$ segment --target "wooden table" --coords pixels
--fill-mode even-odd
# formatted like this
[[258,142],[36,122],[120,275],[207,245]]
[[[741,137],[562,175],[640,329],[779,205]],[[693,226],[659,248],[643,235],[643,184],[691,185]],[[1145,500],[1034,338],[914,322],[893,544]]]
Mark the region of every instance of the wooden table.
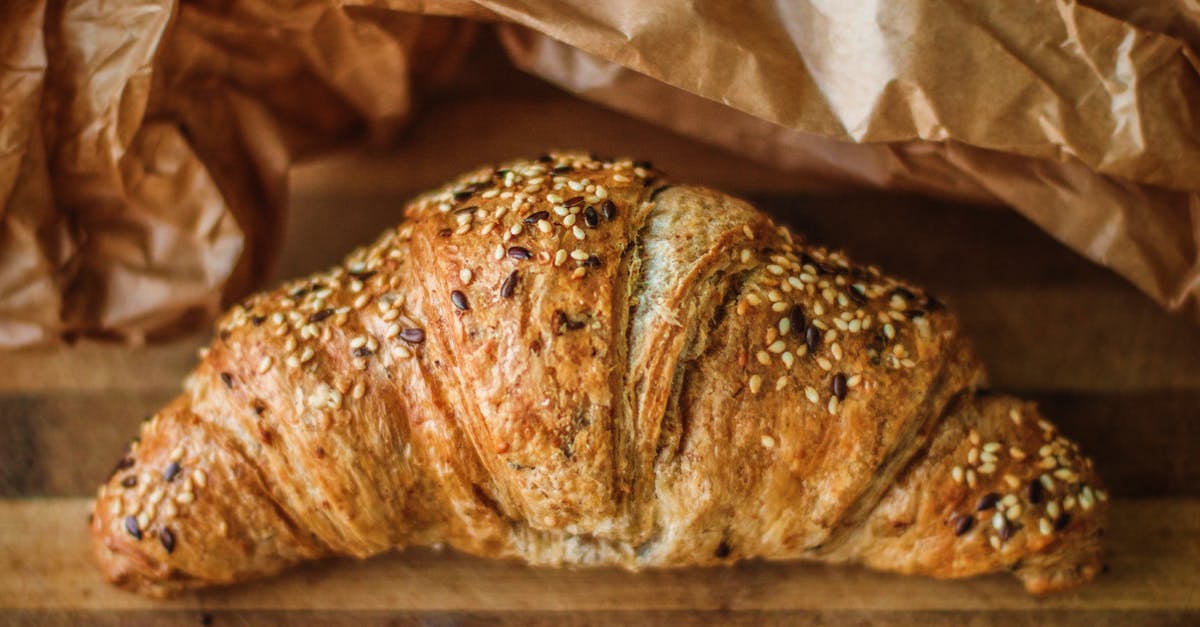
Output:
[[175,394],[204,336],[146,349],[95,345],[0,354],[0,623],[41,624],[445,624],[853,624],[992,625],[1200,624],[1200,395],[1200,326],[1166,313],[1114,275],[1074,255],[1012,212],[1003,209],[959,206],[921,198],[811,193],[814,185],[582,102],[529,78],[491,75],[487,80],[462,82],[430,103],[397,151],[382,157],[350,153],[294,170],[294,215],[278,276],[304,273],[327,265],[395,220],[404,199],[477,162],[541,152],[547,146],[579,147],[649,158],[681,179],[712,185],[749,197],[820,241],[841,244],[855,255],[927,285],[958,310],[988,365],[995,388],[1032,398],[1093,456],[1115,497],[1107,573],[1080,592],[1037,599],[1029,596],[1007,575],[948,583],[812,565],[751,563],[727,569],[691,570],[631,575],[614,571],[556,572],[421,550],[361,562],[335,561],[312,565],[270,581],[158,603],[105,586],[89,563],[85,525],[89,499],[143,419]]

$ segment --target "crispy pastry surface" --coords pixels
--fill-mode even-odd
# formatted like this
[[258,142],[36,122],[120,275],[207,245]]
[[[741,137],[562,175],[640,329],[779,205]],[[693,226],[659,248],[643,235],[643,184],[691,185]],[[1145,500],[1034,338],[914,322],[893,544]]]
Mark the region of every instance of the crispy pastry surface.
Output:
[[404,222],[333,269],[252,297],[226,314],[182,395],[153,417],[99,494],[91,526],[100,568],[116,584],[153,596],[269,575],[298,562],[330,555],[368,556],[404,546],[445,543],[467,553],[547,565],[617,565],[632,569],[725,563],[752,558],[853,562],[884,570],[951,578],[1009,569],[1037,594],[1087,582],[1099,569],[1108,498],[1089,461],[1027,402],[979,393],[985,373],[953,316],[925,292],[826,248],[810,245],[741,200],[701,187],[668,184],[647,164],[563,153],[474,171],[406,206]]

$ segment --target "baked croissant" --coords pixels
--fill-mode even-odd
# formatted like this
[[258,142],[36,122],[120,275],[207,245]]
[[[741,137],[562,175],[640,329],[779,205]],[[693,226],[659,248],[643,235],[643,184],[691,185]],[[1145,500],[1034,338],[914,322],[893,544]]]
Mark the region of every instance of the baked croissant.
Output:
[[952,578],[1009,569],[1034,593],[1064,589],[1091,579],[1100,569],[1107,496],[1089,461],[1027,402],[980,392],[985,373],[953,317],[929,294],[822,247],[810,245],[744,202],[706,188],[667,184],[649,164],[562,153],[475,171],[407,205],[405,222],[333,269],[251,298],[227,313],[181,395],[151,419],[98,496],[91,527],[100,568],[116,584],[153,596],[270,575],[299,562],[336,554],[363,557],[406,546],[444,543],[472,555],[520,559],[535,565],[614,565],[630,569],[721,564],[751,558],[853,562],[877,569]]

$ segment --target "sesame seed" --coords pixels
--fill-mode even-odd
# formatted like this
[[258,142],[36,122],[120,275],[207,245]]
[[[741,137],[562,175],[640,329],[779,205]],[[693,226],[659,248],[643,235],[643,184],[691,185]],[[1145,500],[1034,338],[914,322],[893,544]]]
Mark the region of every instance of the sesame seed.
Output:
[[761,350],[756,353],[756,358],[758,362],[764,365],[770,365],[770,355],[765,351]]
[[465,311],[471,310],[470,309],[469,303],[465,294],[458,290],[451,291],[451,299],[454,306],[460,310]]
[[839,401],[844,400],[847,393],[846,376],[842,373],[837,373],[832,380],[832,391],[834,395]]
[[789,369],[794,365],[795,361],[795,357],[791,351],[786,351],[780,356],[785,365]]
[[779,320],[778,325],[778,331],[780,335],[786,336],[790,332],[791,324],[788,318],[784,317]]
[[974,517],[967,515],[956,514],[953,520],[954,532],[956,536],[961,536],[968,532],[974,525]]
[[992,452],[993,453],[1000,450],[1002,447],[1000,443],[993,441],[987,443],[983,445],[983,449],[988,452]]
[[[809,326],[805,332],[805,340],[809,351],[815,351],[821,342],[821,331],[814,326]],[[813,321],[814,325],[818,321]]]
[[998,459],[994,453],[987,452],[985,451],[979,455],[979,459],[983,462],[988,463],[994,463],[998,461]]
[[770,264],[765,267],[770,273],[778,276],[784,274],[784,269],[776,264]]
[[585,252],[579,249],[574,249],[570,254],[571,258],[580,261],[586,261],[588,258],[588,253]]
[[962,483],[964,479],[964,472],[962,466],[954,466],[951,471],[952,479],[957,483]]
[[775,440],[769,435],[762,435],[761,442],[764,447],[769,449],[775,447]]
[[824,370],[829,371],[832,369],[832,363],[827,359],[823,357],[818,357],[817,360],[818,365]]
[[201,469],[197,469],[193,471],[191,476],[193,481],[198,487],[202,488],[206,487],[207,481],[207,476],[205,472]]
[[999,537],[995,536],[991,536],[989,539],[989,544],[996,550],[1001,550],[1001,542]]
[[781,340],[777,340],[769,345],[767,349],[771,353],[779,354],[786,350],[786,344]]
[[357,336],[351,340],[349,345],[351,349],[356,349],[365,346],[366,342],[366,336]]
[[1009,455],[1015,459],[1019,461],[1024,459],[1028,456],[1022,450],[1016,447],[1009,448]]
[[814,387],[808,386],[805,389],[805,394],[807,399],[811,402],[818,405],[820,401],[818,393]]
[[784,389],[788,382],[787,376],[780,376],[777,380],[774,388],[778,391]]
[[989,475],[995,472],[996,468],[993,463],[986,463],[978,467],[978,472],[982,474]]
[[129,535],[140,541],[143,537],[137,518],[134,516],[125,516],[123,523],[125,529]]
[[967,483],[971,488],[975,488],[977,483],[977,475],[973,469],[966,469],[966,477]]
[[473,275],[472,271],[468,268],[462,268],[459,273],[459,278],[463,285],[469,285],[472,280]]
[[1053,531],[1053,527],[1048,519],[1042,516],[1039,520],[1039,530],[1041,534],[1047,536],[1052,535]]
[[836,414],[837,410],[839,406],[839,402],[837,398],[831,396],[827,405],[827,409],[830,414]]
[[749,378],[749,386],[752,393],[758,393],[761,388],[762,384],[762,379],[761,375],[755,374]]
[[883,326],[883,331],[886,337],[890,340],[895,338],[895,330],[892,324],[888,323]]
[[177,495],[176,495],[174,500],[178,503],[183,504],[188,504],[194,501],[194,495],[190,492],[183,492]]
[[755,239],[754,233],[748,225],[743,225],[743,232],[746,237],[751,240]]
[[849,388],[853,388],[857,386],[861,380],[861,375],[857,374],[850,376],[847,380],[847,385]]
[[781,313],[787,310],[788,307],[786,302],[776,302],[771,305],[771,310],[778,313]]
[[842,359],[843,353],[839,343],[832,343],[830,347],[831,353],[836,360],[840,361]]
[[1020,504],[1009,507],[1005,512],[1005,516],[1008,520],[1013,521],[1017,521],[1020,517],[1022,512],[1022,508]]
[[973,447],[968,451],[967,460],[970,465],[976,465],[979,460],[979,452],[977,448]]
[[586,240],[586,233],[578,226],[574,226],[572,231],[577,240]]
[[335,309],[327,308],[310,315],[307,319],[308,323],[318,323],[326,319],[335,313]]
[[1007,523],[1004,516],[1002,512],[997,511],[991,518],[993,528],[998,531],[1002,530],[1006,525]]
[[1016,489],[1020,484],[1020,480],[1015,476],[1011,474],[1006,473],[1003,478],[1006,484],[1012,489]]

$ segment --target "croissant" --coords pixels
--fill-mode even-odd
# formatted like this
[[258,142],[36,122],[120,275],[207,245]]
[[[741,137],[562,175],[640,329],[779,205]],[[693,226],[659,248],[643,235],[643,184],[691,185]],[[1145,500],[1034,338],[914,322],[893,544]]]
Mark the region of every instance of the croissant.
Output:
[[739,199],[700,187],[668,184],[648,163],[557,153],[472,172],[406,206],[404,222],[332,269],[249,298],[218,320],[216,336],[178,397],[150,419],[97,497],[91,524],[96,558],[106,578],[121,586],[155,596],[271,575],[301,561],[336,555],[364,557],[407,546],[446,544],[466,553],[550,566],[613,565],[629,569],[722,564],[753,558],[861,564],[876,569],[951,579],[1010,569],[1035,594],[1086,583],[1099,571],[1108,497],[1089,460],[1029,403],[985,392],[982,365],[944,305],[920,289],[802,239]]

